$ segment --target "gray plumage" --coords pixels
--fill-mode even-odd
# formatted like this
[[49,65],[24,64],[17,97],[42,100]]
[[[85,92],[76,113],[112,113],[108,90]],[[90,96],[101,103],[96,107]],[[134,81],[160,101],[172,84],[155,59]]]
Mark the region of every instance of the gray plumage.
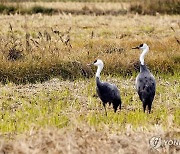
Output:
[[112,84],[105,82],[101,82],[99,78],[97,76],[96,78],[96,85],[97,85],[96,89],[99,97],[103,103],[104,108],[105,108],[105,113],[106,111],[106,107],[105,107],[107,103],[109,103],[110,106],[111,104],[112,103],[114,111],[115,112],[117,111],[118,105],[121,111],[121,102],[120,93],[116,86],[113,84]]
[[148,111],[150,114],[152,105],[154,99],[156,88],[156,84],[154,76],[151,74],[149,70],[144,63],[144,58],[147,53],[149,50],[149,48],[147,44],[142,44],[139,46],[132,49],[138,49],[142,50],[142,52],[140,56],[140,72],[136,78],[136,82],[135,83],[136,89],[140,99],[141,100],[143,104],[143,107],[144,113],[145,111],[148,106]]
[[114,112],[116,112],[119,105],[120,110],[121,108],[121,102],[120,93],[117,87],[113,84],[112,84],[105,82],[101,82],[100,79],[100,74],[102,70],[104,65],[102,61],[103,60],[97,59],[99,60],[94,61],[93,65],[97,66],[96,79],[96,89],[99,97],[103,103],[103,104],[105,111],[105,112],[107,116],[106,108],[106,104],[109,103],[109,105],[113,104]]
[[143,109],[145,113],[146,107],[148,107],[148,110],[150,114],[151,110],[152,103],[154,99],[156,87],[156,84],[154,76],[152,75],[145,65],[140,65],[140,72],[136,79],[136,89],[138,93],[139,97],[143,104]]

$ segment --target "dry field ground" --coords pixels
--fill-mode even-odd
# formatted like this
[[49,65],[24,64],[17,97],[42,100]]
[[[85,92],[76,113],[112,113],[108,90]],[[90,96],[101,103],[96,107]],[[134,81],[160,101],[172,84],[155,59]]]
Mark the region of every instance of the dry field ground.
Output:
[[[87,15],[75,15],[63,13],[50,16],[40,14],[28,15],[0,15],[0,79],[2,82],[0,88],[0,153],[123,153],[180,153],[180,147],[164,145],[157,149],[153,149],[149,144],[149,140],[154,136],[160,136],[164,139],[175,139],[180,140],[180,45],[180,15],[162,15],[158,14],[155,16],[132,14],[114,16],[110,15],[103,16]],[[157,90],[151,114],[147,115],[142,112],[142,105],[135,90],[134,83],[138,70],[139,51],[134,51],[130,49],[144,42],[150,45],[150,51],[146,57],[145,61],[155,76],[157,83]],[[105,67],[102,73],[102,80],[116,84],[121,91],[122,103],[122,110],[114,113],[111,105],[107,108],[108,116],[106,117],[101,103],[96,94],[94,76],[96,70],[85,65],[100,57],[105,62]],[[107,8],[113,7],[118,7],[109,4]]]
[[106,117],[102,106],[95,92],[95,87],[94,78],[85,80],[78,80],[73,82],[69,81],[63,81],[56,78],[46,82],[35,84],[17,85],[10,83],[6,85],[1,85],[1,123],[0,127],[1,131],[1,152],[10,153],[10,152],[17,153],[113,153],[179,153],[179,146],[164,146],[156,150],[150,147],[149,140],[154,136],[160,136],[164,139],[179,139],[180,135],[179,127],[180,123],[179,117],[180,113],[179,100],[180,102],[180,95],[179,80],[175,78],[163,79],[157,76],[157,91],[153,107],[152,114],[148,115],[142,112],[142,105],[135,91],[134,84],[135,77],[130,78],[103,76],[102,79],[116,84],[120,88],[123,103],[122,110],[114,114],[112,107],[108,107],[108,116]]

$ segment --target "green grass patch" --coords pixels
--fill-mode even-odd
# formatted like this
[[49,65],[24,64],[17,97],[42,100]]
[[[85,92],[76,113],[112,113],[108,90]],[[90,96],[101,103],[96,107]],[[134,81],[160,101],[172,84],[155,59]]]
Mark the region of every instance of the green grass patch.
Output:
[[[0,129],[1,133],[10,132],[18,133],[23,132],[30,129],[30,128],[34,126],[41,127],[50,126],[55,126],[59,128],[65,127],[69,124],[69,120],[65,112],[65,111],[68,107],[67,100],[70,96],[68,91],[66,90],[65,90],[61,92],[55,91],[48,94],[46,92],[42,92],[35,96],[32,96],[29,98],[21,96],[20,97],[18,93],[13,93],[13,95],[11,96],[7,96],[7,98],[2,101],[0,114],[1,120]],[[15,97],[15,100],[11,99]]]
[[[168,82],[160,77],[157,80],[157,90],[154,102],[153,101],[152,114],[143,113],[142,104],[134,88],[134,80],[127,78],[102,76],[102,81],[111,80],[110,83],[115,83],[121,91],[122,105],[122,110],[115,113],[113,111],[113,107],[107,105],[106,107],[108,115],[106,116],[102,105],[100,99],[96,97],[95,82],[94,78],[87,81],[83,79],[74,82],[55,80],[43,83],[44,84],[22,85],[21,86],[10,83],[6,86],[1,87],[0,121],[1,119],[0,128],[1,134],[12,133],[18,134],[30,130],[32,127],[36,129],[51,127],[72,129],[76,126],[81,126],[84,124],[88,125],[98,130],[105,130],[107,129],[113,132],[116,131],[126,132],[130,128],[135,131],[142,127],[145,130],[150,131],[156,126],[160,126],[165,130],[174,128],[178,128],[180,123],[179,118],[180,113],[179,102],[177,95],[180,90],[178,86],[179,82],[177,79],[169,78]],[[178,84],[173,82],[177,80]],[[128,96],[132,96],[130,100]]]

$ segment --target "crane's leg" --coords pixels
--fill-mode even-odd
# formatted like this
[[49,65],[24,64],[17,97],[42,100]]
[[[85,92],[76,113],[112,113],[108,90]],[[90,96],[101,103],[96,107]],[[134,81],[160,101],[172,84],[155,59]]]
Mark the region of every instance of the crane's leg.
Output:
[[105,114],[107,117],[107,113],[105,103],[103,103],[103,105],[105,110]]
[[146,109],[146,104],[144,102],[143,104],[143,108],[144,114]]
[[148,105],[148,111],[150,115],[151,109],[151,104]]
[[121,111],[121,106],[122,102],[120,98],[119,103],[119,108]]

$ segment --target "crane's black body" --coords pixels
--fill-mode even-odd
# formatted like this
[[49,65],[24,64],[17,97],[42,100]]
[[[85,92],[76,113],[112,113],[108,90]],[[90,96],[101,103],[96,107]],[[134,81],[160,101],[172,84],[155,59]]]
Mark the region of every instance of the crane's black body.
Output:
[[97,86],[96,88],[98,95],[102,101],[103,103],[103,105],[105,109],[106,114],[107,116],[106,108],[107,107],[105,107],[108,102],[110,106],[112,102],[113,106],[114,112],[116,112],[119,105],[120,110],[121,108],[121,102],[120,93],[116,86],[112,84],[105,82],[101,82],[99,78],[100,77],[96,77],[96,82]]
[[136,89],[138,93],[139,97],[143,104],[143,108],[144,112],[145,112],[147,105],[148,107],[149,114],[151,112],[151,108],[152,104],[155,94],[156,88],[156,84],[154,76],[152,75],[146,66],[147,65],[141,65],[140,63],[140,72],[136,79]]

